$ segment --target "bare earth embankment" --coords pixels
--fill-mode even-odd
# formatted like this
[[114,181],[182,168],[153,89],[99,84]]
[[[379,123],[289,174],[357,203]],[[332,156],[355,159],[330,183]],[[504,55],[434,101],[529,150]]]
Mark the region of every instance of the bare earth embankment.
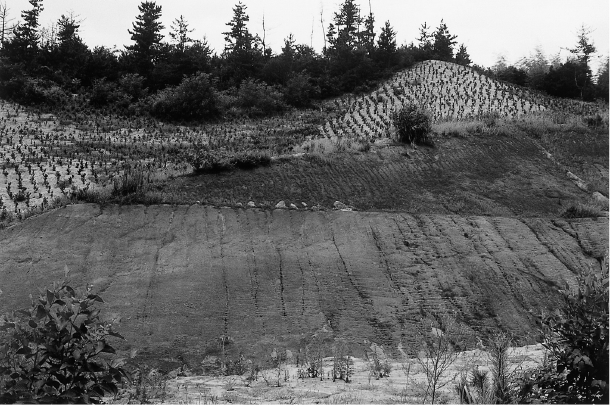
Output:
[[86,204],[57,209],[6,229],[0,235],[0,277],[3,281],[0,311],[4,312],[20,304],[27,305],[29,293],[61,277],[67,265],[76,284],[93,283],[106,300],[105,316],[120,318],[119,329],[127,338],[126,344],[180,366],[179,356],[197,365],[207,353],[217,351],[216,339],[223,334],[229,335],[244,353],[255,354],[271,343],[295,349],[314,332],[324,327],[364,348],[372,341],[394,353],[400,342],[407,351],[417,351],[416,334],[420,318],[441,311],[455,311],[459,319],[479,334],[499,328],[524,336],[534,329],[535,313],[558,302],[557,289],[574,282],[574,275],[584,266],[595,263],[608,244],[608,227],[606,218],[575,220],[356,212],[307,212],[291,210],[221,209],[198,206],[103,207]]

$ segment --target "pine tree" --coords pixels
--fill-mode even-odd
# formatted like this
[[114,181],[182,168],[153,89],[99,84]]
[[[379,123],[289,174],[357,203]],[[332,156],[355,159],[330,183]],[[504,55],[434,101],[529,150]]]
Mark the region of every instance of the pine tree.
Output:
[[233,18],[226,25],[230,27],[230,31],[224,32],[226,45],[223,55],[224,61],[223,77],[227,78],[230,85],[239,86],[241,82],[248,78],[253,76],[263,62],[264,56],[262,51],[259,45],[261,41],[258,35],[252,35],[245,24],[249,21],[249,17],[246,12],[247,8],[241,1],[233,8]]
[[337,28],[337,36],[335,46],[340,53],[353,51],[360,42],[359,39],[359,29],[363,21],[360,15],[360,9],[354,0],[345,0],[341,7],[339,12],[334,14],[334,21]]
[[442,19],[439,26],[433,35],[434,40],[433,45],[433,54],[434,58],[439,60],[446,61],[453,61],[453,52],[454,46],[457,42],[454,40],[458,37],[450,34],[446,25]]
[[284,47],[282,47],[282,54],[281,52],[282,57],[288,60],[288,61],[292,61],[294,57],[295,53],[295,42],[296,42],[292,33],[290,33],[288,37],[284,39]]
[[22,11],[21,16],[24,22],[20,22],[14,27],[12,39],[6,48],[8,56],[15,61],[24,61],[30,68],[39,49],[40,32],[39,31],[39,15],[43,11],[42,0],[28,0],[32,7],[31,9]]
[[67,45],[73,42],[82,42],[82,39],[78,36],[78,31],[80,27],[80,23],[73,14],[65,15],[63,13],[57,23],[58,28],[57,37],[58,42],[60,45]]
[[336,43],[336,29],[333,23],[330,23],[328,27],[328,31],[326,35],[328,46],[325,50],[325,54],[330,55],[334,51]]
[[162,7],[153,1],[144,1],[138,7],[140,13],[136,18],[136,22],[132,23],[133,30],[127,30],[135,44],[126,47],[130,53],[133,60],[136,71],[145,77],[149,76],[160,53],[160,44],[163,37],[161,30],[165,28],[160,22]]
[[364,21],[364,25],[365,29],[360,33],[360,41],[362,45],[367,51],[369,55],[373,54],[375,50],[375,39],[376,35],[374,31],[374,24],[375,20],[374,16],[371,11],[368,16]]
[[171,29],[170,36],[174,42],[176,47],[180,52],[184,52],[186,45],[193,42],[193,39],[188,36],[194,30],[189,28],[188,22],[184,18],[181,14],[180,17],[174,20],[172,24]]
[[255,38],[249,31],[246,25],[249,21],[249,17],[246,13],[247,7],[240,1],[233,9],[233,17],[231,21],[226,24],[231,29],[228,31],[223,33],[226,42],[225,49],[225,54],[241,54],[246,53],[255,47]]
[[384,26],[382,29],[377,42],[377,49],[376,53],[378,61],[386,65],[386,67],[392,65],[397,53],[396,34],[391,26],[389,21],[386,21]]
[[589,37],[591,30],[583,25],[578,33],[577,45],[573,48],[568,50],[575,55],[577,63],[580,65],[580,69],[575,69],[574,78],[576,85],[580,91],[580,97],[582,101],[585,97],[585,93],[592,88],[592,73],[589,64],[591,55],[597,52],[596,48]]
[[431,29],[427,25],[427,23],[425,23],[420,26],[419,32],[420,30],[420,37],[418,38],[419,44],[418,48],[425,53],[431,53],[433,49],[433,45],[432,41],[433,35],[431,35],[429,31]]
[[62,15],[57,22],[57,46],[51,50],[49,57],[53,58],[52,64],[58,67],[61,71],[74,79],[81,79],[83,74],[82,68],[85,64],[90,55],[87,45],[83,42],[78,33],[81,21],[76,18],[71,12],[69,15]]
[[583,25],[582,25],[578,33],[577,45],[573,48],[568,50],[577,57],[578,61],[584,64],[588,69],[591,55],[597,52],[596,48],[591,40],[590,41],[589,35],[591,34],[591,30]]
[[455,62],[458,64],[465,66],[469,66],[472,62],[470,58],[470,55],[468,54],[466,46],[463,44],[461,44],[455,57]]

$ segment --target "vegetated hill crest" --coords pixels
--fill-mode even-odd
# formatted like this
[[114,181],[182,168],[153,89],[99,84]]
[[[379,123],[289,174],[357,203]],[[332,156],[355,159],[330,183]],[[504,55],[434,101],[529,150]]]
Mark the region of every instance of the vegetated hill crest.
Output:
[[107,317],[121,319],[118,330],[127,337],[127,345],[138,348],[156,358],[177,359],[179,355],[199,361],[207,354],[218,353],[217,337],[230,335],[236,348],[249,355],[266,352],[270,343],[298,350],[320,330],[353,343],[355,355],[372,342],[393,353],[400,343],[406,351],[416,351],[419,344],[420,320],[447,311],[478,335],[501,328],[522,337],[535,330],[536,312],[559,305],[558,288],[575,283],[575,274],[588,265],[597,265],[594,257],[602,255],[608,243],[607,219],[560,220],[391,213],[239,209],[220,209],[202,206],[99,206],[91,204],[69,206],[34,217],[0,232],[0,276],[3,293],[0,297],[0,312],[29,304],[28,295],[38,288],[63,277],[65,265],[69,268],[74,285],[92,284],[107,302],[104,311]]
[[343,115],[328,122],[320,128],[322,134],[329,137],[350,135],[356,132],[367,138],[387,137],[391,130],[391,113],[406,103],[415,104],[428,111],[433,121],[452,120],[477,119],[491,114],[503,117],[521,117],[528,114],[534,114],[546,111],[582,112],[591,113],[597,108],[594,104],[553,98],[526,88],[497,80],[482,74],[472,68],[449,62],[430,60],[418,64],[394,75],[391,79],[386,81],[376,90],[366,95],[345,97],[335,100],[335,104],[339,111],[346,111]]

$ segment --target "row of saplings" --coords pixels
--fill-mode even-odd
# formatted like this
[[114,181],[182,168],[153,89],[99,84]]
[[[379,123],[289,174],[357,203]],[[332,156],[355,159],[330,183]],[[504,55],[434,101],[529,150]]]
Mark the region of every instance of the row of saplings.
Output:
[[[33,299],[30,307],[0,317],[0,403],[32,402],[59,403],[98,403],[109,397],[117,397],[120,392],[136,382],[123,360],[115,358],[115,351],[108,342],[111,337],[122,339],[121,335],[112,330],[111,324],[101,320],[99,305],[104,301],[89,288],[82,290],[73,288],[65,281],[43,291],[37,299]],[[563,291],[563,307],[552,314],[540,316],[543,333],[543,344],[549,351],[550,361],[532,372],[520,376],[518,381],[507,381],[501,353],[506,349],[506,340],[496,339],[492,347],[492,381],[488,381],[485,375],[473,370],[469,379],[464,379],[455,386],[463,403],[507,403],[514,402],[537,403],[608,403],[608,322],[609,310],[608,287],[608,262],[606,257],[599,269],[590,269],[579,276],[577,289]],[[428,378],[426,397],[428,402],[434,403],[442,365],[453,348],[441,331],[437,331],[436,337],[427,347],[424,358],[419,361]],[[350,356],[344,347],[336,356],[332,379],[350,380]],[[322,378],[322,355],[318,352],[318,358],[314,355],[301,369],[301,378]],[[377,378],[390,374],[389,364],[380,361],[375,355],[369,361]],[[276,364],[283,360],[274,350]],[[278,382],[282,376],[278,370]]]

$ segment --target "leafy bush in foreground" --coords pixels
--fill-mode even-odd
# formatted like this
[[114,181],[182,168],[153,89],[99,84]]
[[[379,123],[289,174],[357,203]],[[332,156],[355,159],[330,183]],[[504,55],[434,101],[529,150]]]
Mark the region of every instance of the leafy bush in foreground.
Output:
[[555,312],[542,317],[545,335],[544,345],[550,352],[550,363],[525,378],[523,386],[523,399],[519,402],[588,403],[608,403],[609,357],[608,345],[609,315],[608,264],[606,255],[600,269],[587,271],[578,277],[578,288],[574,291],[564,291],[564,306]]
[[127,377],[120,360],[109,360],[108,355],[116,352],[107,342],[108,336],[123,337],[111,329],[111,325],[100,320],[97,304],[103,302],[102,298],[88,290],[84,294],[64,283],[43,292],[37,300],[33,300],[30,308],[17,311],[0,318],[0,385],[1,389],[0,402],[99,403],[104,395],[118,393],[117,384]]
[[431,130],[431,122],[430,118],[423,110],[412,104],[407,104],[397,111],[394,111],[392,115],[392,121],[398,133],[398,141],[406,143],[417,143],[430,146],[434,146],[432,139],[427,135]]

